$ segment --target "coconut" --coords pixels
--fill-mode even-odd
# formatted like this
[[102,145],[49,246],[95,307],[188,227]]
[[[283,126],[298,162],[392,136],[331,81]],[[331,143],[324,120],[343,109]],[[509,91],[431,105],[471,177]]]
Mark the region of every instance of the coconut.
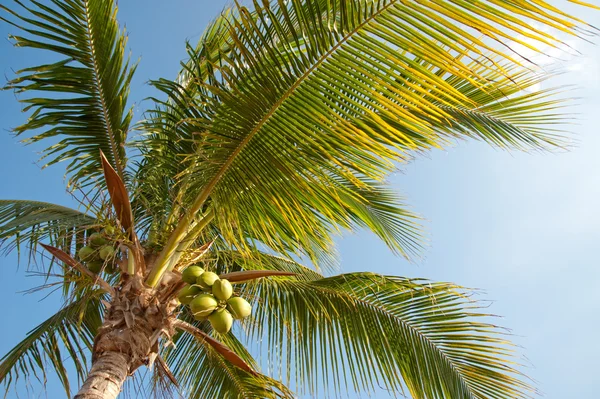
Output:
[[112,257],[115,253],[115,249],[110,245],[104,245],[99,251],[99,255],[101,259],[105,260]]
[[225,301],[229,299],[233,293],[233,289],[231,284],[228,280],[224,279],[220,279],[215,281],[212,287],[212,293],[217,299]]
[[99,260],[95,260],[87,263],[87,268],[94,273],[99,273],[101,270],[104,263],[103,261]]
[[90,261],[94,259],[96,254],[96,252],[94,248],[87,246],[83,246],[85,247],[80,248],[78,252],[78,253],[80,260],[85,261]]
[[237,319],[242,319],[250,315],[252,309],[250,304],[244,299],[240,297],[234,297],[227,300],[227,308],[233,315]]
[[213,312],[208,318],[214,330],[222,334],[228,333],[232,326],[233,322],[233,318],[231,314],[225,309],[220,309]]
[[190,284],[195,284],[198,277],[202,275],[204,273],[204,269],[198,266],[190,266],[183,271],[182,276],[182,280],[187,283]]
[[194,316],[205,317],[211,314],[215,310],[218,305],[217,300],[210,294],[202,294],[197,296],[191,301],[189,305],[192,312]]
[[89,242],[92,247],[97,248],[102,246],[106,244],[107,242],[106,238],[104,237],[99,233],[92,233],[89,238]]
[[219,279],[218,275],[212,272],[206,272],[202,274],[197,278],[196,283],[202,287],[203,289],[210,290],[214,283]]
[[185,305],[189,304],[201,291],[200,287],[194,286],[187,286],[182,289],[181,290],[178,295],[178,298],[181,303]]
[[106,226],[103,231],[105,235],[111,236],[115,234],[116,232],[116,230],[114,226]]

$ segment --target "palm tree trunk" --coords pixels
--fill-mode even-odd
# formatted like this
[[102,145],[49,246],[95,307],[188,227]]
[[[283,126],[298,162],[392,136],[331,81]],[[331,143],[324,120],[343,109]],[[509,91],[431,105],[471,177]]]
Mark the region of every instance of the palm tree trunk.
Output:
[[129,373],[129,360],[127,355],[116,352],[103,352],[93,363],[92,368],[80,390],[74,399],[115,399],[120,394],[121,388]]
[[158,354],[160,337],[170,340],[174,330],[172,326],[173,311],[180,304],[174,296],[182,286],[177,284],[161,285],[158,290],[144,286],[142,275],[126,276],[107,307],[104,322],[97,332],[92,350],[92,367],[86,379],[74,399],[116,399],[126,379],[143,365],[151,365]]

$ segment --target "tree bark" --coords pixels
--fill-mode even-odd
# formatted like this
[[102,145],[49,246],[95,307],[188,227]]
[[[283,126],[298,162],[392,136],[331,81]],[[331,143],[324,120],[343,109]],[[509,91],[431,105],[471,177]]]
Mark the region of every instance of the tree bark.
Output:
[[180,281],[176,279],[167,284],[154,288],[144,287],[142,275],[130,276],[126,275],[114,295],[111,302],[106,305],[106,311],[103,323],[99,328],[94,340],[92,351],[92,367],[85,381],[74,399],[116,399],[126,379],[143,365],[151,366],[159,351],[159,342],[160,338],[170,341],[175,329],[172,326],[173,312],[179,303],[174,297],[177,293]]
[[129,360],[127,355],[116,352],[103,352],[93,363],[92,368],[80,390],[74,399],[115,399],[120,394],[121,388],[129,373]]

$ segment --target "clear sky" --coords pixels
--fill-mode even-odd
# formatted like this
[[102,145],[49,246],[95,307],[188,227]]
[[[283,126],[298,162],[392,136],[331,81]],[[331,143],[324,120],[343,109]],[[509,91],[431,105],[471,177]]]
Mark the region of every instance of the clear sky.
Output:
[[[576,84],[579,89],[569,94],[580,98],[570,112],[578,115],[579,123],[571,127],[578,144],[570,153],[550,154],[503,152],[475,142],[462,142],[445,151],[437,151],[406,166],[390,178],[395,188],[406,196],[413,209],[425,217],[430,244],[423,261],[413,264],[393,256],[372,234],[358,233],[343,238],[339,242],[343,271],[372,271],[455,283],[484,290],[481,299],[492,301],[490,312],[504,316],[498,323],[512,330],[529,374],[547,399],[597,399],[600,316],[600,210],[600,134],[600,47],[577,42],[576,47],[584,56],[577,57],[549,53],[564,60],[561,64],[566,73],[548,84]],[[185,53],[185,40],[196,41],[206,25],[228,2],[222,0],[120,1],[120,21],[127,27],[133,58],[141,57],[141,62],[131,86],[131,100],[136,103],[136,118],[145,107],[141,100],[154,93],[145,83],[148,79],[161,77],[174,78]],[[23,147],[6,130],[23,122],[25,117],[11,92],[0,93],[0,199],[32,199],[77,206],[64,189],[62,166],[41,171],[36,163],[38,146]],[[42,301],[44,294],[23,295],[21,291],[42,283],[39,277],[26,277],[25,264],[17,269],[17,257],[13,254],[0,260],[0,300],[3,320],[0,329],[0,354],[4,354],[30,330],[59,308],[58,294]],[[5,24],[0,24],[0,73],[10,77],[12,70],[41,62],[41,54],[12,48],[6,38],[9,31]],[[48,382],[48,398],[64,396],[55,378]],[[589,12],[586,17],[590,23],[600,26],[600,12]],[[30,397],[45,397],[40,392],[33,392]],[[28,397],[23,388],[19,396]],[[563,7],[566,1],[555,1]]]

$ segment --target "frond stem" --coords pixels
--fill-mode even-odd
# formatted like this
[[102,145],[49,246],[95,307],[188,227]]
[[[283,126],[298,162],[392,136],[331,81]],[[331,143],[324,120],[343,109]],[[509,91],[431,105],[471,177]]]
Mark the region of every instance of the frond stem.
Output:
[[196,238],[204,228],[213,220],[215,215],[211,208],[198,222],[194,221],[194,217],[195,213],[191,212],[187,212],[171,234],[167,243],[161,252],[154,265],[151,272],[146,280],[146,284],[152,287],[156,286],[164,274],[172,264],[171,262],[174,256],[181,256],[181,252],[176,251],[181,248],[180,245],[185,245],[194,241],[192,239],[186,240],[190,234],[195,234]]
[[104,280],[97,274],[91,271],[86,267],[61,250],[52,246],[44,244],[39,244],[56,258],[61,261],[73,268],[77,270],[84,275],[88,276],[91,280],[106,292],[112,297],[115,298],[115,292],[112,286]]
[[102,77],[99,70],[97,57],[93,41],[94,42],[89,10],[88,1],[84,1],[86,24],[86,28],[88,43],[91,54],[91,62],[92,60],[94,74],[93,79],[99,98],[99,103],[102,113],[107,135],[117,172],[122,180],[124,180],[123,168],[118,153],[118,147],[114,139],[114,132],[112,128],[110,119],[107,112],[108,108],[104,91],[102,87]]
[[201,341],[206,343],[209,345],[222,356],[235,366],[245,371],[254,375],[258,375],[245,361],[229,348],[206,333],[198,328],[182,320],[175,320],[172,326],[190,334]]

